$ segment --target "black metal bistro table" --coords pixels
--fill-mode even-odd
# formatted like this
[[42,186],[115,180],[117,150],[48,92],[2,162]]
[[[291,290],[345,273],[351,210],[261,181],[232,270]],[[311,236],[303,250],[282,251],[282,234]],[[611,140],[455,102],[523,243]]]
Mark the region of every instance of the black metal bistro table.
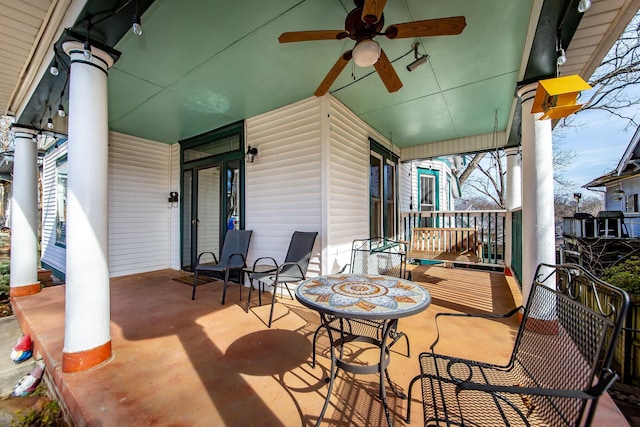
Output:
[[[337,274],[308,279],[298,285],[295,292],[300,303],[319,312],[322,322],[328,333],[331,344],[331,364],[327,396],[316,425],[320,425],[330,400],[334,379],[338,369],[357,374],[369,374],[378,373],[380,378],[380,398],[383,404],[388,424],[392,425],[389,409],[386,402],[385,377],[394,393],[399,396],[390,380],[387,370],[390,360],[390,354],[387,342],[390,335],[396,330],[398,319],[416,314],[426,309],[431,304],[431,297],[428,291],[414,282],[396,277],[355,274]],[[343,358],[343,345],[353,341],[366,342],[380,348],[380,358],[378,363],[370,365],[353,364]],[[381,333],[377,336],[354,335],[348,324],[359,320],[379,322]]]

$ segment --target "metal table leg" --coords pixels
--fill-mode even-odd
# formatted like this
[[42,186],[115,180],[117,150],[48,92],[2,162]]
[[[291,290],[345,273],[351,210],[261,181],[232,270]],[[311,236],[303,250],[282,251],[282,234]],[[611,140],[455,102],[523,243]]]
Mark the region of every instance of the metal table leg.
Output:
[[[392,427],[392,423],[390,411],[386,401],[386,390],[384,382],[386,378],[393,393],[403,400],[407,397],[402,393],[398,392],[391,381],[387,368],[390,361],[390,353],[387,342],[391,333],[395,328],[397,324],[397,319],[384,320],[383,325],[383,333],[380,341],[367,336],[361,336],[345,333],[343,319],[340,317],[340,338],[334,339],[330,322],[336,318],[320,313],[322,323],[326,328],[330,341],[331,363],[329,376],[327,379],[329,386],[324,404],[315,426],[320,426],[330,400],[334,382],[337,371],[341,368],[346,371],[357,374],[365,374],[378,373],[380,380],[379,397],[383,405],[384,410],[388,425]],[[379,362],[375,365],[355,365],[343,360],[343,347],[346,343],[355,341],[366,342],[380,347],[380,355]],[[339,357],[336,356],[336,351],[339,351]]]

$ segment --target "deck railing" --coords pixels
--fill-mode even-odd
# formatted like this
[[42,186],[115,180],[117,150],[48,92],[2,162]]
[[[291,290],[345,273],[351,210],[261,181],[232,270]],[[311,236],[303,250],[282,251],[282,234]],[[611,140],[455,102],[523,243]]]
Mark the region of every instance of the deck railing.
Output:
[[[611,216],[595,217],[582,217],[577,214],[576,215],[580,217],[567,217],[563,218],[563,235],[568,237],[585,238],[640,238],[640,213],[625,213],[620,217]],[[616,212],[623,213],[618,211],[611,211]]]
[[478,238],[483,247],[482,254],[482,264],[504,265],[506,210],[485,210],[483,211],[461,211],[401,212],[401,223],[400,238],[410,242],[413,227],[474,228],[478,231]]

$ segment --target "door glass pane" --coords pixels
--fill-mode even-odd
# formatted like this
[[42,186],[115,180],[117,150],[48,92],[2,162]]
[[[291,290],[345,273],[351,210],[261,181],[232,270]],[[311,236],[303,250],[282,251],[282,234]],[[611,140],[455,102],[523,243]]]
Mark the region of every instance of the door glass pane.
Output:
[[238,187],[239,183],[239,176],[240,170],[239,161],[236,160],[227,162],[226,185],[225,184],[226,192],[226,216],[227,214],[226,222],[228,230],[239,229],[240,227],[240,222],[239,222],[241,213],[239,209],[239,202],[238,195],[239,191]]
[[395,239],[396,235],[396,208],[395,204],[396,196],[396,180],[395,165],[390,163],[385,163],[384,188],[385,209],[384,214],[384,227],[385,237]]
[[184,162],[187,162],[204,158],[229,152],[237,150],[240,148],[240,135],[237,134],[217,139],[211,142],[199,145],[195,147],[184,150],[183,154],[184,158]]
[[192,236],[191,232],[192,220],[192,171],[188,170],[183,172],[183,178],[182,199],[183,197],[182,207],[183,211],[182,216],[182,239],[183,243],[182,248],[182,269],[190,269],[192,264],[191,255],[191,248]]
[[421,194],[420,203],[420,211],[435,211],[435,177],[430,175],[421,175],[420,184],[420,190]]
[[[220,251],[219,239],[220,231],[220,185],[221,173],[219,165],[198,170],[197,175],[197,214],[196,223],[197,233],[196,244],[197,244],[196,255],[204,251],[213,252],[218,256]],[[204,258],[201,262],[208,262]]]
[[382,159],[372,155],[370,157],[370,237],[382,237],[382,184],[381,180],[382,170]]

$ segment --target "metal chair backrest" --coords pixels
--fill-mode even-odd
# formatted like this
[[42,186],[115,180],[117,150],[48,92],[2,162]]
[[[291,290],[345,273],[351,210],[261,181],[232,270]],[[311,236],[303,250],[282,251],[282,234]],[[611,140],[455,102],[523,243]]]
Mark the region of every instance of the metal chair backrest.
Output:
[[595,400],[585,399],[580,400],[557,397],[531,396],[531,403],[550,425],[579,425],[586,413],[587,424],[591,421],[598,397],[617,377],[610,369],[616,342],[624,322],[629,303],[629,297],[625,292],[598,279],[579,266],[571,264],[557,265],[540,264],[536,270],[535,279],[526,306],[511,360],[521,386],[525,387],[567,390],[592,390]]
[[230,261],[229,267],[234,268],[239,268],[243,267],[243,262],[244,260],[237,256],[232,257],[233,254],[241,254],[245,260],[246,259],[252,234],[252,230],[228,230],[225,237],[219,261],[219,265],[226,265]]
[[295,231],[292,236],[291,240],[285,259],[284,263],[296,263],[300,268],[299,270],[293,266],[287,266],[279,273],[284,276],[299,276],[301,271],[303,275],[300,279],[304,279],[306,274],[312,253],[312,251],[318,232],[307,232]]
[[403,278],[405,277],[406,263],[406,244],[401,242],[385,238],[377,237],[375,238],[354,240],[352,244],[352,252],[350,272],[356,274],[384,275]]

